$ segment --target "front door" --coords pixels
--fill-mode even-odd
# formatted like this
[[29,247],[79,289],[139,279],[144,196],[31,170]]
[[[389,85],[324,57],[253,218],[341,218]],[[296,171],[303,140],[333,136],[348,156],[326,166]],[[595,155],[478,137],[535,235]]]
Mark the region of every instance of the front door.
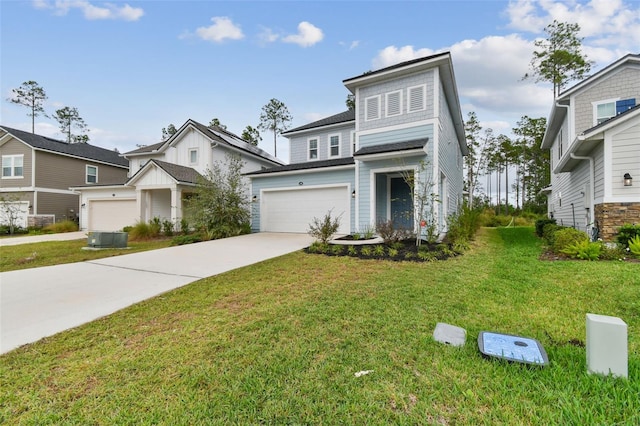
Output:
[[402,177],[390,177],[390,208],[391,218],[395,228],[400,229],[400,228],[413,230],[414,226],[414,211],[411,191],[409,186]]

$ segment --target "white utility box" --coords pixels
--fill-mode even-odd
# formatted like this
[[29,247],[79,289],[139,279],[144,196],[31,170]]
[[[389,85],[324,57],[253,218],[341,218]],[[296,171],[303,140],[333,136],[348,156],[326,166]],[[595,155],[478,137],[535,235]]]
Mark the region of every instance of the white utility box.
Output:
[[627,325],[622,319],[616,317],[594,314],[586,314],[586,351],[587,369],[589,373],[594,373],[614,376],[628,378],[628,358]]

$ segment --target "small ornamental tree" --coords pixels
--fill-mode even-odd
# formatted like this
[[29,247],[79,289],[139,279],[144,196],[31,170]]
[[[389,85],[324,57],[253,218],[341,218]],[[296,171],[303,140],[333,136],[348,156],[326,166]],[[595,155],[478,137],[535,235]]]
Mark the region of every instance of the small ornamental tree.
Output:
[[193,196],[187,201],[186,210],[190,223],[202,232],[207,239],[222,238],[239,235],[245,231],[250,220],[250,215],[248,195],[248,188],[242,176],[242,170],[244,163],[239,155],[227,154],[224,162],[216,162],[200,181]]
[[414,227],[417,231],[416,236],[416,246],[420,246],[423,233],[428,242],[432,243],[436,242],[439,234],[438,229],[437,204],[440,200],[438,194],[434,192],[434,183],[432,174],[429,167],[429,163],[425,161],[421,161],[414,170],[404,170],[400,172],[403,179],[408,186],[413,197],[414,221]]

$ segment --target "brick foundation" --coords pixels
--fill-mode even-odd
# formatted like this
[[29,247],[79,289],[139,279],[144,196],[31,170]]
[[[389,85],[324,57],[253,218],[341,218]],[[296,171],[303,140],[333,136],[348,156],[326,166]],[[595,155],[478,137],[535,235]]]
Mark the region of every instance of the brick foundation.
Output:
[[600,228],[599,237],[604,241],[615,241],[615,236],[617,235],[619,227],[625,224],[640,224],[640,203],[607,203],[595,205],[595,218]]

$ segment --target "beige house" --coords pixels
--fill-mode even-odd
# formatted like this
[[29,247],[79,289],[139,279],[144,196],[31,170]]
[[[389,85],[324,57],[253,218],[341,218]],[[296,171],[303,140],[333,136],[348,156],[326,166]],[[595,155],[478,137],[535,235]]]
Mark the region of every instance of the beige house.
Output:
[[[72,144],[0,125],[0,154],[2,162],[2,174],[0,180],[0,194],[7,204],[11,204],[18,213],[15,224],[22,227],[54,221],[78,220],[79,194],[69,189],[76,185],[96,185],[121,183],[126,180],[128,172],[128,162],[116,152],[84,143]],[[0,223],[7,223],[7,214],[4,210],[0,215]]]
[[620,226],[627,223],[640,225],[640,55],[629,54],[560,94],[555,101],[548,121],[548,125],[541,147],[551,151],[551,185],[546,189],[549,215],[555,218],[559,224],[583,230],[606,241],[613,240]]

